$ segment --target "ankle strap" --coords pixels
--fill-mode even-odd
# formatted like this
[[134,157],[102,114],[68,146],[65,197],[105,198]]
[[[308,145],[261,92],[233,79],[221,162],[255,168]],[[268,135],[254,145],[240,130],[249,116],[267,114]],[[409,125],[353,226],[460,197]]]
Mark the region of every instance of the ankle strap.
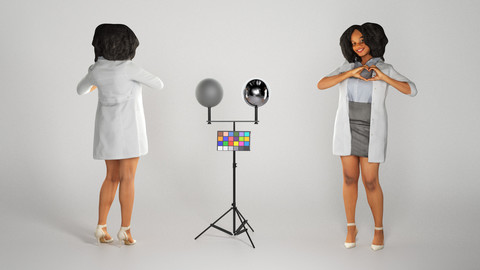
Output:
[[383,230],[383,227],[375,227],[375,230]]
[[102,225],[97,225],[97,228],[101,228],[100,229],[105,227],[108,225],[106,224]]
[[125,231],[130,229],[130,226],[126,227],[120,227],[122,228],[120,229]]
[[354,223],[347,223],[347,226],[356,226],[356,224]]

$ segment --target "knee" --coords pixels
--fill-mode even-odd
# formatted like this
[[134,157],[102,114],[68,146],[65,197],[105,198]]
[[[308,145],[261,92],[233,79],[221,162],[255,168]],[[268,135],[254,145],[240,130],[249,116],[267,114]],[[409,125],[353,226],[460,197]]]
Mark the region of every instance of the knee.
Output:
[[134,174],[128,173],[124,173],[119,176],[119,181],[123,183],[129,182],[133,182],[134,180]]
[[378,180],[377,178],[369,178],[367,177],[364,182],[365,186],[365,188],[369,191],[373,191],[377,189],[379,187]]
[[118,183],[120,181],[120,177],[117,175],[111,174],[107,174],[105,181],[113,182],[114,183]]
[[358,175],[348,173],[344,173],[344,182],[346,185],[350,185],[357,184],[358,182]]

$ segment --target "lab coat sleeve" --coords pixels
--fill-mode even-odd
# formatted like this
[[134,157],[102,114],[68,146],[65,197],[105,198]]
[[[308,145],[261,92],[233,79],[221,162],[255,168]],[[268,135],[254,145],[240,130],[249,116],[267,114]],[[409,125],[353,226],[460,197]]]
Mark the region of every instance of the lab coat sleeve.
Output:
[[83,95],[89,93],[91,90],[95,85],[92,74],[93,65],[92,64],[89,68],[87,75],[78,83],[77,87],[77,91],[78,95]]
[[389,76],[393,79],[398,80],[396,81],[406,82],[409,84],[411,91],[412,92],[408,95],[412,97],[413,97],[417,95],[418,91],[417,91],[415,83],[411,81],[406,77],[397,72],[392,66],[389,67],[391,68]]
[[135,81],[142,84],[154,89],[161,89],[165,86],[162,80],[156,76],[150,73],[132,62],[131,61],[128,71],[130,78]]

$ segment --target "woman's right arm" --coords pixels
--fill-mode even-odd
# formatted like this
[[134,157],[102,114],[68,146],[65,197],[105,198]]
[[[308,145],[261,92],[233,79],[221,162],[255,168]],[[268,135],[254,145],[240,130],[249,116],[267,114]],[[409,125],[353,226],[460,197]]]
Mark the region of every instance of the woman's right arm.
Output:
[[91,73],[92,68],[93,70],[93,66],[94,65],[90,66],[87,75],[78,83],[77,87],[77,91],[78,95],[83,95],[95,90],[96,89],[96,85],[95,87],[93,80]]
[[331,76],[327,76],[323,78],[319,81],[317,85],[318,89],[323,90],[334,86],[346,79],[353,77],[364,80],[367,80],[361,76],[360,75],[361,71],[366,68],[364,67],[366,66],[361,66],[359,67],[351,70],[338,74]]

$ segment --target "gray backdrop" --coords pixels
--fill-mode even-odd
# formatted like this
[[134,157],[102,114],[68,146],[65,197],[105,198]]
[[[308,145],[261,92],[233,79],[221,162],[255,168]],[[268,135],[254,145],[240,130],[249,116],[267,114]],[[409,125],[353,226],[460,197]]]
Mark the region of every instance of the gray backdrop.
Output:
[[[5,1],[0,11],[1,41],[0,158],[0,261],[10,269],[31,269],[37,266],[76,269],[117,266],[165,269],[292,269],[376,269],[433,269],[473,269],[478,264],[479,184],[478,172],[480,96],[477,79],[479,55],[478,1],[264,1],[58,1]],[[414,99],[391,90],[387,100],[389,119],[389,139],[386,163],[380,165],[380,179],[385,197],[385,250],[374,253],[369,248],[373,233],[373,220],[361,184],[357,208],[358,246],[352,250],[342,248],[346,230],[342,194],[341,160],[331,153],[333,126],[338,97],[337,88],[321,91],[316,90],[316,82],[344,62],[338,43],[339,37],[349,25],[376,21],[383,26],[389,39],[385,57],[396,69],[416,83],[419,93]],[[143,93],[150,153],[140,159],[136,181],[136,197],[131,231],[139,243],[133,247],[122,247],[118,244],[96,247],[93,233],[97,219],[98,194],[105,172],[104,162],[91,159],[97,94],[77,96],[75,88],[94,58],[91,42],[95,26],[105,22],[128,24],[141,41],[134,61],[162,79],[167,87],[160,92],[144,87]],[[252,151],[238,153],[238,205],[255,230],[251,235],[258,248],[251,249],[245,234],[233,239],[213,229],[197,240],[192,239],[211,222],[231,206],[231,153],[217,152],[214,147],[216,130],[231,129],[231,124],[206,125],[206,110],[197,103],[194,93],[196,84],[207,76],[217,79],[224,86],[224,99],[212,112],[216,119],[251,118],[254,112],[241,98],[242,88],[250,78],[262,78],[272,91],[269,103],[260,109],[260,125],[238,124],[237,129],[252,130]],[[112,208],[108,223],[111,234],[115,235],[120,226],[118,197]],[[231,218],[226,218],[221,225],[231,228]]]

